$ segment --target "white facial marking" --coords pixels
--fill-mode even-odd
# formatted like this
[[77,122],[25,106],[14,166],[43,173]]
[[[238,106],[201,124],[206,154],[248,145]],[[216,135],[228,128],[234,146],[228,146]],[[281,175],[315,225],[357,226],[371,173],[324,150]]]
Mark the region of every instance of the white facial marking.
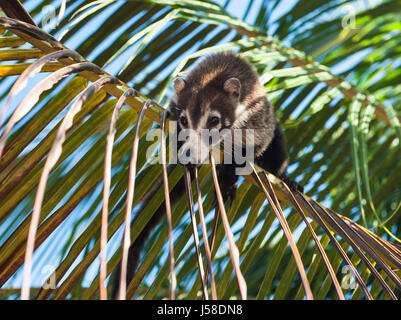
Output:
[[251,113],[249,109],[247,109],[245,105],[241,104],[239,104],[236,109],[235,112],[235,116],[236,120],[234,122],[232,126],[232,128],[240,128],[244,127],[246,123],[249,118]]
[[235,113],[236,119],[238,119],[246,110],[246,106],[242,104],[238,104],[236,108]]
[[206,123],[204,128],[206,128],[208,127],[207,122],[210,118],[215,117],[219,118],[220,121],[219,121],[218,125],[217,125],[213,128],[218,130],[222,127],[221,120],[222,118],[220,112],[216,110],[211,110],[213,111],[210,111],[208,116],[206,120]]
[[215,117],[213,116],[220,118],[221,118],[221,116],[220,112],[216,110],[213,110],[209,112],[209,118],[211,117]]
[[[212,117],[217,117],[220,119],[221,119],[221,115],[219,111],[215,110],[208,110],[203,114],[199,120],[198,125],[196,129],[199,133],[201,129],[207,129],[208,127],[208,120]],[[218,129],[221,127],[221,123],[219,123],[219,125],[214,128]]]
[[178,119],[180,125],[182,129],[191,128],[192,128],[192,123],[190,117],[187,116],[187,114],[186,110],[182,110],[179,116],[179,118],[184,117],[186,118],[188,124],[187,127],[183,127],[183,126],[180,121],[180,119]]

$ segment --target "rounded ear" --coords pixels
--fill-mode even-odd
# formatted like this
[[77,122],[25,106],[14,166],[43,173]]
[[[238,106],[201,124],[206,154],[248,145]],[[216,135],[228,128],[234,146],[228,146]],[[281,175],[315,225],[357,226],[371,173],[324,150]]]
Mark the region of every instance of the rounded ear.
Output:
[[238,97],[240,93],[241,85],[239,79],[235,78],[231,78],[227,80],[226,80],[224,84],[224,89],[230,96],[234,96]]
[[184,88],[185,86],[185,82],[183,78],[177,77],[179,78],[177,78],[173,81],[173,85],[174,89],[176,92],[176,93],[180,93]]

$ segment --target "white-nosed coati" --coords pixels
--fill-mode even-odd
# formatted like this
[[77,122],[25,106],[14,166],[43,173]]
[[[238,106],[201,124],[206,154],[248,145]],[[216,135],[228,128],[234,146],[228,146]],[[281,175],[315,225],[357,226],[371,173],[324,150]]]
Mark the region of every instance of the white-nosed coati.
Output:
[[[180,147],[180,153],[185,154],[187,150],[195,148],[202,148],[201,144],[195,139],[202,129],[215,129],[219,130],[228,129],[253,129],[254,135],[254,148],[255,164],[284,180],[291,189],[302,191],[302,187],[287,177],[285,173],[288,165],[288,159],[284,137],[278,122],[274,116],[274,110],[267,98],[263,87],[259,81],[257,73],[248,61],[236,54],[229,52],[211,54],[203,59],[184,78],[177,78],[174,82],[175,95],[170,99],[169,110],[172,118],[178,119],[178,130],[190,129],[194,132]],[[164,202],[155,212],[152,218],[131,246],[129,252],[127,283],[132,279],[138,265],[140,253],[148,236],[164,215],[165,207]],[[219,168],[219,181],[224,200],[234,197],[238,177],[235,172],[236,164],[223,164]],[[176,202],[185,192],[183,178],[173,189],[170,195],[172,203]],[[136,217],[140,215],[142,210],[149,202],[153,195],[162,184],[161,180],[142,201],[141,206]],[[112,293],[113,298],[117,297],[120,272],[120,267],[117,267]],[[194,164],[202,163],[205,159],[195,157]]]

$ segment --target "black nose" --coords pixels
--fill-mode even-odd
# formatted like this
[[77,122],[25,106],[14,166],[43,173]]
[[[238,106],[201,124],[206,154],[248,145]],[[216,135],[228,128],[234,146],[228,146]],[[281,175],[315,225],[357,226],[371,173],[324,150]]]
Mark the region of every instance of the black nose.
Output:
[[187,149],[185,153],[185,154],[188,159],[191,155],[191,150],[189,149]]

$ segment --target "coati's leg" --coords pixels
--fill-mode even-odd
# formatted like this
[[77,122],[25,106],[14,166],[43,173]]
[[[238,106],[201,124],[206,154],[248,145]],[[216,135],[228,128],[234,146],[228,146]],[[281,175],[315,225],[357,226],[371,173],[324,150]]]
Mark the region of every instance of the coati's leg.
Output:
[[[235,197],[236,189],[237,188],[238,176],[235,171],[237,167],[233,164],[223,164],[225,165],[221,165],[217,168],[218,170],[218,179],[220,188],[222,195],[224,203],[228,200],[233,201]],[[217,197],[215,197],[216,202],[217,201]]]
[[298,191],[303,192],[303,187],[299,184],[291,179],[286,175],[286,170],[288,166],[288,157],[286,149],[286,143],[284,135],[280,127],[277,123],[275,130],[273,139],[267,149],[263,153],[262,155],[255,159],[256,164],[264,169],[269,172],[275,175],[285,182],[292,191]]

